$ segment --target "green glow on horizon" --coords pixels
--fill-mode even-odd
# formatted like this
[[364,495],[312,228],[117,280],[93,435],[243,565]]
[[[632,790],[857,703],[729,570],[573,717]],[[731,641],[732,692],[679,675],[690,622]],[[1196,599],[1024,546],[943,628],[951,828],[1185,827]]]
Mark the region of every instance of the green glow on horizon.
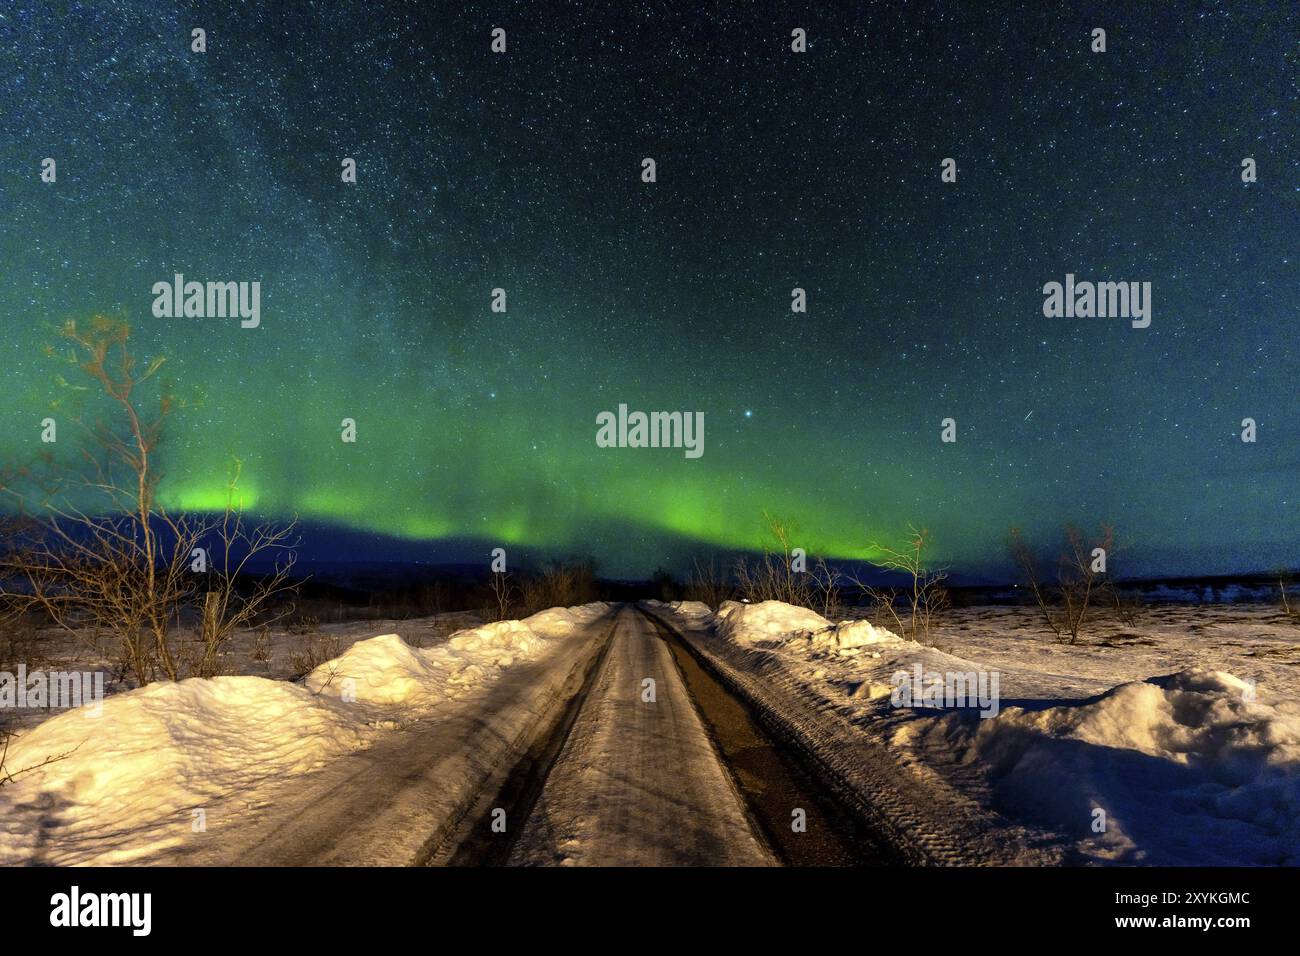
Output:
[[[76,434],[45,347],[62,321],[102,312],[130,320],[139,360],[168,356],[162,375],[202,401],[172,422],[159,455],[162,500],[179,509],[221,510],[231,458],[244,462],[238,492],[246,511],[416,542],[486,541],[543,555],[591,554],[609,574],[642,575],[699,549],[752,550],[765,544],[764,511],[788,521],[810,557],[864,558],[872,542],[899,545],[910,522],[933,531],[934,560],[970,576],[1009,571],[1003,542],[1012,524],[1046,545],[1067,522],[1116,524],[1119,574],[1218,573],[1296,564],[1300,522],[1295,500],[1300,363],[1294,339],[1296,190],[1285,170],[1242,184],[1228,155],[1213,176],[1205,162],[1229,142],[1273,144],[1287,156],[1297,91],[1200,53],[1258,48],[1259,62],[1283,62],[1294,34],[1282,7],[1194,21],[1147,4],[1133,16],[1131,52],[1161,43],[1176,68],[1144,71],[1123,58],[1081,72],[1078,56],[1024,56],[1024,38],[975,18],[960,44],[947,20],[919,35],[909,20],[845,5],[836,32],[874,36],[872,58],[839,43],[774,69],[769,12],[743,4],[728,12],[727,40],[750,54],[721,58],[661,27],[662,14],[607,5],[517,6],[514,28],[529,41],[503,60],[451,29],[432,4],[342,4],[348,15],[299,4],[212,5],[205,28],[225,42],[198,58],[156,6],[130,0],[110,5],[25,4],[7,51],[11,92],[0,104],[4,164],[0,300],[0,467],[40,456],[39,421],[51,413],[60,421],[59,462],[76,462]],[[1158,280],[1149,330],[1112,320],[1046,320],[1042,284],[1086,268],[1089,279]],[[688,461],[679,450],[597,448],[596,415],[619,407],[705,414],[704,457]],[[260,281],[261,327],[243,330],[236,318],[154,318],[151,287],[179,273],[198,281]],[[922,53],[951,84],[903,83],[882,113],[879,82]],[[961,184],[941,184],[931,157],[965,154]],[[640,182],[635,161],[650,147],[664,152],[655,187]],[[970,49],[987,49],[1004,70],[964,72]],[[1245,415],[1260,421],[1260,441],[1244,446],[1236,429]],[[58,182],[42,183],[34,157],[57,156]],[[339,181],[342,150],[359,160],[357,183]],[[1213,212],[1214,229],[1185,228],[1200,205]],[[574,34],[612,38],[569,56]],[[956,418],[958,442],[940,443],[940,421]],[[357,444],[339,441],[341,419],[357,420]],[[653,97],[662,63],[682,72]],[[791,313],[793,286],[807,290],[808,312]],[[508,290],[508,312],[490,310],[495,287]],[[471,2],[462,23],[489,16]]]

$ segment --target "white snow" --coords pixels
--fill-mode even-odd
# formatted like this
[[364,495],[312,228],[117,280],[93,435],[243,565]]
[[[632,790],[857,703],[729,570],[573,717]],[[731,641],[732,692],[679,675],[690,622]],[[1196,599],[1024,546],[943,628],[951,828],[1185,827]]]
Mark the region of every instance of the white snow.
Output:
[[[1236,607],[1143,609],[1137,621],[1098,623],[1091,643],[1067,648],[1037,632],[1032,612],[1019,608],[957,610],[935,636],[936,647],[909,642],[865,621],[832,623],[806,609],[768,601],[757,605],[726,604],[711,618],[694,613],[680,620],[717,638],[773,656],[826,721],[826,731],[846,738],[865,733],[888,745],[916,773],[974,797],[1012,820],[1059,833],[1062,845],[1087,861],[1173,865],[1300,864],[1300,707],[1295,668],[1300,630],[1267,611]],[[982,720],[973,710],[897,707],[890,702],[896,675],[920,665],[925,673],[997,673],[1002,704],[996,715]]]
[[[23,775],[0,789],[0,864],[26,862],[40,828],[58,821],[77,850],[93,844],[102,863],[123,863],[158,849],[157,841],[135,837],[156,821],[171,817],[179,824],[225,793],[254,790],[264,780],[309,772],[331,757],[367,745],[366,726],[347,707],[297,685],[252,677],[223,677],[154,684],[108,699],[97,719],[75,710],[49,719],[18,739],[10,748],[7,765],[12,772],[67,753],[66,757]],[[54,846],[39,862],[59,864],[74,861]]]
[[680,618],[691,620],[698,620],[713,619],[714,611],[706,604],[698,601],[679,601],[666,603],[652,600],[644,603],[665,609],[674,613]]
[[[845,621],[834,623],[811,610],[777,601],[767,601],[755,604],[744,604],[729,601],[722,604],[714,619],[718,635],[739,644],[750,645],[777,645],[806,639],[812,652],[829,651],[841,656],[855,656],[861,648],[873,645],[899,645],[904,643],[899,636],[866,620]],[[696,608],[691,608],[687,616],[697,623],[708,619]],[[706,605],[697,605],[707,610]]]
[[750,644],[777,639],[784,639],[794,634],[815,632],[831,626],[829,621],[809,609],[790,605],[777,601],[766,601],[754,604],[739,604],[735,602],[725,602],[718,614],[718,632],[720,636],[741,643]]
[[[1191,669],[1170,675],[1122,684],[1090,703],[1065,705],[1034,711],[1011,707],[997,718],[962,727],[935,727],[951,747],[988,764],[997,801],[1034,819],[1057,824],[1089,840],[1096,856],[1121,862],[1172,865],[1300,865],[1300,706],[1289,700],[1264,700],[1245,682],[1225,672]],[[1097,808],[1105,811],[1105,830],[1097,835],[1090,832]]]
[[184,840],[194,809],[210,809],[224,799],[256,804],[267,788],[322,767],[336,757],[371,746],[382,735],[415,718],[435,713],[444,702],[478,692],[511,665],[546,655],[580,624],[594,621],[609,610],[605,603],[551,610],[522,621],[503,621],[455,633],[443,644],[428,648],[411,648],[395,633],[356,642],[342,655],[319,666],[299,684],[248,675],[162,682],[108,697],[97,718],[77,709],[50,718],[12,740],[5,765],[11,773],[37,767],[0,788],[0,865],[21,862],[114,864],[147,857]]

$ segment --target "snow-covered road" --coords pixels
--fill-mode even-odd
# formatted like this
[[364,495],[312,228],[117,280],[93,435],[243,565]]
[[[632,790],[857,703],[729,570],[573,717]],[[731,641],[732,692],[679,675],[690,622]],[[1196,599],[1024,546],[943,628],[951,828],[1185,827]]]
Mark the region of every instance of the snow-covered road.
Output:
[[[93,710],[62,711],[20,733],[6,752],[15,776],[0,787],[0,864],[374,865],[640,865],[707,864],[868,865],[1051,865],[1080,862],[1295,864],[1299,716],[1286,664],[1295,653],[1288,623],[1183,620],[1142,639],[1040,651],[1023,636],[940,648],[905,641],[862,620],[833,623],[804,608],[772,602],[721,607],[647,602],[636,607],[596,603],[461,629],[427,645],[428,622],[397,622],[392,632],[354,641],[296,683],[245,674],[153,684],[111,695]],[[891,683],[920,666],[935,674],[998,674],[1003,695],[997,715],[985,718],[970,708],[893,705]],[[1197,665],[1206,656],[1244,670],[1250,680]],[[1107,812],[1103,831],[1091,827],[1097,809]]]
[[361,640],[296,683],[244,676],[156,684],[110,697],[93,723],[80,713],[64,713],[33,728],[12,752],[18,765],[35,767],[0,791],[0,862],[41,864],[324,865],[737,865],[882,863],[892,859],[853,811],[840,806],[823,780],[799,767],[785,745],[753,721],[740,696],[711,677],[678,632],[635,606],[599,604],[540,612],[522,621],[503,621],[458,631],[432,647],[413,646],[395,632]]
[[752,828],[730,775],[717,754],[669,650],[648,619],[630,607],[618,616],[609,650],[573,726],[511,850],[508,862],[513,865],[665,866],[669,865],[766,866],[776,861]]
[[421,651],[392,633],[358,642],[297,684],[247,676],[155,684],[109,698],[95,721],[73,711],[50,719],[19,740],[21,766],[48,754],[68,754],[0,789],[0,862],[37,864],[330,865],[419,865],[475,815],[485,794],[495,794],[538,739],[546,739],[587,678],[614,624],[610,606],[594,604],[458,632],[443,643]]
[[588,635],[576,635],[551,657],[505,670],[484,696],[433,718],[413,723],[371,749],[347,756],[307,780],[299,780],[257,815],[258,823],[214,834],[217,838],[189,844],[193,854],[171,862],[252,865],[408,865],[420,863],[464,815],[472,814],[478,794],[497,785],[565,701],[575,693],[610,624],[604,617],[587,626]]

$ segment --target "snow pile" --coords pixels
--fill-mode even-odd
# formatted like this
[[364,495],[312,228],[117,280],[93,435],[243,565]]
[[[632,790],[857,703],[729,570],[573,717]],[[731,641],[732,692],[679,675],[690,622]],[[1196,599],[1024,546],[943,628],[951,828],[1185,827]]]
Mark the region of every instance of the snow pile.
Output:
[[304,681],[311,690],[333,697],[350,698],[362,704],[403,705],[411,712],[427,709],[450,697],[458,696],[516,662],[534,659],[546,649],[548,641],[565,637],[608,611],[608,604],[596,603],[574,608],[553,608],[520,620],[499,621],[453,633],[445,644],[425,649],[412,648],[394,633],[357,642],[340,657],[318,666]]
[[[83,710],[70,711],[47,720],[13,742],[6,763],[11,773],[39,765],[48,758],[62,758],[20,776],[0,790],[0,864],[24,861],[31,851],[32,828],[67,827],[74,843],[119,845],[102,862],[123,862],[178,842],[191,828],[191,809],[208,805],[224,793],[250,790],[266,779],[306,773],[333,757],[367,745],[367,728],[341,703],[316,696],[302,686],[254,677],[221,677],[155,684],[106,699],[100,717],[88,718]],[[170,836],[150,839],[134,833],[152,823],[171,819]]]
[[879,628],[865,620],[841,622],[820,631],[813,632],[810,636],[810,641],[813,648],[827,650],[846,656],[857,654],[861,648],[876,645],[902,646],[905,642],[897,635],[883,628]]
[[898,636],[865,620],[833,623],[809,609],[776,601],[767,601],[755,604],[725,602],[714,617],[717,634],[738,644],[751,645],[762,643],[770,646],[805,640],[810,651],[850,656],[860,653],[860,649],[872,645],[900,645],[904,643]]
[[[540,647],[544,639],[540,634],[526,623],[514,620],[496,622],[477,628],[457,632],[448,640],[447,647],[459,657],[472,659],[473,663],[494,666],[509,666],[518,657],[528,658]],[[560,634],[567,633],[569,629],[557,632]],[[444,648],[433,648],[436,653]],[[442,657],[441,653],[430,656]]]
[[435,663],[408,645],[396,634],[388,634],[355,643],[340,656],[317,667],[304,680],[305,686],[314,693],[335,697],[345,697],[370,703],[397,704],[419,699],[426,703],[437,696],[433,691],[441,676]]
[[778,641],[830,628],[831,623],[811,610],[777,601],[766,601],[755,604],[741,604],[734,602],[725,602],[716,615],[718,635],[739,644],[752,644],[760,642]]
[[388,634],[355,643],[340,657],[321,664],[306,677],[304,684],[314,693],[367,705],[402,705],[407,714],[425,710],[486,680],[492,673],[536,654],[544,640],[520,621],[504,621],[454,633],[445,644],[425,649],[410,648],[397,634]]
[[[1167,865],[1300,865],[1300,704],[1256,699],[1252,686],[1225,672],[1195,669],[1121,685],[1088,702],[1033,711],[1010,706],[997,718],[954,732],[952,717],[941,730],[949,745],[965,749],[964,759],[986,762],[997,801],[1006,808],[1078,836],[1083,852],[1116,862]],[[1097,832],[1098,810],[1104,811],[1105,831]]]
[[732,613],[749,605],[744,603],[731,600],[727,600],[722,602],[715,616],[718,621],[723,620]]
[[680,601],[671,603],[666,607],[674,613],[683,618],[689,623],[696,623],[712,620],[714,613],[707,604],[697,601]]
[[[455,633],[444,645],[413,649],[394,633],[356,642],[344,654],[313,669],[301,685],[246,675],[153,684],[106,699],[98,717],[88,718],[85,710],[68,711],[44,722],[12,741],[5,764],[11,773],[33,768],[0,789],[0,863],[75,861],[95,854],[98,863],[128,862],[182,842],[191,832],[191,814],[237,792],[246,803],[264,799],[271,787],[323,766],[329,759],[370,746],[380,733],[474,689],[518,661],[536,659],[577,625],[599,618],[608,608],[604,604],[542,612],[525,621],[503,621]],[[59,839],[39,861],[31,858],[37,835],[58,829]]]
[[[706,624],[711,622],[716,614],[707,604],[697,601],[678,601],[668,602],[652,599],[644,599],[641,604],[654,610],[665,611],[681,619],[688,625]],[[725,605],[737,605],[737,602],[725,602]]]
[[568,608],[553,608],[539,612],[525,619],[522,623],[536,633],[545,637],[565,637],[574,630],[585,626],[609,611],[610,605],[604,602],[596,602],[590,604]]

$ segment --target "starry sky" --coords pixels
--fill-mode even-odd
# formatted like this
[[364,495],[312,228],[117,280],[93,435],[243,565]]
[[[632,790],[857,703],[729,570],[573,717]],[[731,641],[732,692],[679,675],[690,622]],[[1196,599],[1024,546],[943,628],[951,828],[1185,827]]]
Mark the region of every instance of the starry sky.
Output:
[[[640,575],[698,552],[756,546],[765,510],[786,518],[809,553],[861,558],[913,521],[933,531],[937,557],[970,576],[1004,574],[1003,539],[1013,523],[1046,542],[1064,522],[1114,522],[1125,547],[1118,574],[1219,573],[1300,564],[1300,348],[1296,347],[1300,279],[1300,15],[1292,2],[1103,4],[528,2],[17,3],[0,9],[0,365],[0,455],[15,462],[37,452],[57,373],[41,350],[64,319],[106,313],[130,320],[141,355],[167,354],[168,373],[203,402],[177,420],[164,448],[164,495],[174,508],[214,508],[232,455],[245,462],[240,491],[252,511],[309,522],[306,557],[331,551],[331,530],[437,559],[503,546],[530,557],[590,553],[608,574]],[[190,280],[261,281],[261,328],[222,318],[154,318],[151,287],[180,271]],[[618,407],[704,412],[705,453],[595,446],[596,415]],[[1152,326],[1139,330],[1122,318],[1044,318],[1043,285],[1081,279],[1152,282]],[[357,184],[340,181],[342,158],[357,159]],[[207,30],[207,53],[190,51],[191,28]],[[807,290],[807,314],[791,313],[792,288]],[[1107,29],[1107,52],[1090,52],[1092,28]],[[357,443],[340,442],[341,419],[356,419]],[[507,30],[506,53],[489,50],[493,27]],[[57,183],[40,181],[44,157],[57,159]],[[793,28],[807,30],[807,53],[790,51]],[[1257,442],[1240,441],[1244,417],[1258,421]],[[657,182],[641,182],[642,158],[656,159]],[[943,158],[957,160],[957,182],[940,181]],[[491,311],[491,289],[506,289],[507,312]],[[1258,182],[1242,183],[1244,157],[1257,161]],[[952,417],[958,441],[941,443],[941,420]]]

